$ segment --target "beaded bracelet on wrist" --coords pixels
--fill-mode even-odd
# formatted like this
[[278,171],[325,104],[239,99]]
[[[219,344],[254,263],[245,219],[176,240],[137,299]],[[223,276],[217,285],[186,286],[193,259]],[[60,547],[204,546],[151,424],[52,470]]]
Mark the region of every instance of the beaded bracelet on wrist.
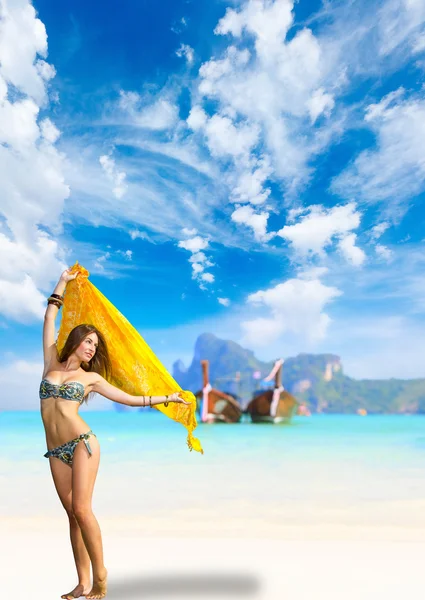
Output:
[[62,307],[62,303],[59,301],[55,299],[49,298],[47,301],[48,304],[55,304],[61,307]]
[[48,302],[48,305],[52,304],[56,306],[59,310],[62,306],[62,305],[58,300],[52,299],[48,299],[47,304]]
[[62,300],[64,300],[64,296],[62,295],[60,295],[53,293],[52,292],[51,297],[64,301]]

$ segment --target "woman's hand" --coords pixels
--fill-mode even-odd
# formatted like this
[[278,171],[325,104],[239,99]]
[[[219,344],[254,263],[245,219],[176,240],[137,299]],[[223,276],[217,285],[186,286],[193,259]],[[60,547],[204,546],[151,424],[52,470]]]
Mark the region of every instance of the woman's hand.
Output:
[[182,398],[179,396],[180,392],[176,392],[172,394],[171,394],[168,399],[167,402],[172,402],[181,403],[186,405],[190,405],[192,403],[187,401],[186,401]]
[[70,272],[71,268],[67,268],[62,274],[61,273],[60,280],[65,282],[66,283],[76,278],[78,274],[78,273],[71,274]]

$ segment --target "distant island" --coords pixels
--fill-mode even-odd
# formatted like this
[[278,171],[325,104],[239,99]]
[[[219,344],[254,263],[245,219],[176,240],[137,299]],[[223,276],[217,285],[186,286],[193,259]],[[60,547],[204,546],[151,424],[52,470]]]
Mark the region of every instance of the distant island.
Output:
[[[425,414],[425,379],[403,380],[399,379],[379,380],[356,380],[344,374],[340,357],[333,354],[312,354],[302,353],[295,357],[285,358],[283,369],[283,386],[314,413],[338,413],[349,414],[364,409],[370,414],[388,414],[392,413]],[[267,376],[273,367],[273,362],[263,362],[257,359],[252,351],[245,349],[235,342],[221,339],[210,333],[200,334],[196,342],[193,360],[187,369],[180,359],[173,364],[173,376],[183,389],[188,389],[195,393],[202,388],[202,378],[200,360],[205,359],[209,361],[210,382],[215,387],[238,397],[244,407],[251,398],[254,392],[261,387],[261,379]],[[253,378],[255,373],[258,379]]]

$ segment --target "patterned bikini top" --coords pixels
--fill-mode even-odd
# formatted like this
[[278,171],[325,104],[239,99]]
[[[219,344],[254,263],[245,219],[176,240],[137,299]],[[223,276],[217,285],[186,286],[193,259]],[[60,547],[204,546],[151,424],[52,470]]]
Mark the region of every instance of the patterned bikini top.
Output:
[[85,388],[83,384],[77,381],[67,382],[61,385],[52,383],[46,379],[43,379],[40,384],[39,395],[40,399],[52,397],[58,398],[59,397],[68,400],[77,401],[81,403],[83,401]]

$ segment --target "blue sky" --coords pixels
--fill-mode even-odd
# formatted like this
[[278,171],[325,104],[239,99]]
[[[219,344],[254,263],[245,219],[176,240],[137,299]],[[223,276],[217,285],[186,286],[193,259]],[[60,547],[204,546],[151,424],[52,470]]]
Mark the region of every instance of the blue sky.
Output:
[[63,269],[77,260],[91,272],[91,280],[139,330],[169,369],[176,358],[190,362],[196,337],[205,330],[242,343],[263,359],[292,356],[302,351],[339,353],[346,373],[356,378],[423,377],[425,283],[422,274],[425,257],[423,228],[425,103],[425,9],[422,0],[320,2],[307,0],[175,1],[114,2],[0,0],[0,247],[3,259],[0,271],[0,380],[16,390],[16,401],[37,407],[35,388],[41,365],[40,340],[45,299]]

